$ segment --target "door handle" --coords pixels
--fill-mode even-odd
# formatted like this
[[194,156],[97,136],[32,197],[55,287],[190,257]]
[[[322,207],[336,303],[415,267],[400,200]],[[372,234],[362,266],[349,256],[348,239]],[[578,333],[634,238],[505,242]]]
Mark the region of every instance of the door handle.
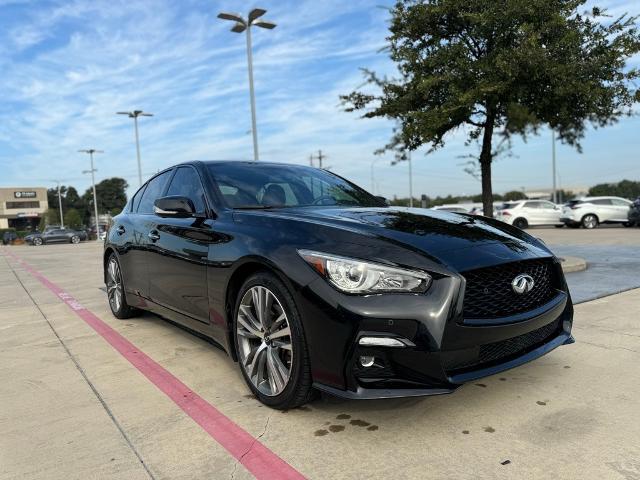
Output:
[[153,230],[148,233],[148,238],[155,242],[156,241],[160,239],[160,236],[157,231]]
[[121,235],[125,233],[126,231],[125,227],[122,225],[121,225],[117,227],[116,232],[119,235]]

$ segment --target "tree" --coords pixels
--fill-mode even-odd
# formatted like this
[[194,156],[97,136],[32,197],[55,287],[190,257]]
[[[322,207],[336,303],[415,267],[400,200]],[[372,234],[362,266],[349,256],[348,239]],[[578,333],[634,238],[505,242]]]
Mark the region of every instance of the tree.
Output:
[[83,223],[82,218],[77,209],[71,208],[66,212],[64,217],[65,225],[71,228],[77,228],[81,227]]
[[599,184],[589,189],[589,196],[617,196],[630,199],[634,199],[640,196],[640,182],[636,182],[628,180],[623,180],[617,183],[605,184]]
[[514,191],[510,191],[505,193],[503,197],[504,201],[513,201],[522,200],[527,198],[525,194],[521,191],[515,190]]
[[[120,212],[127,202],[126,191],[128,184],[125,179],[115,177],[101,181],[96,186],[96,193],[98,200],[98,213],[112,213],[115,211]],[[90,217],[93,213],[93,191],[91,187],[87,189],[82,198],[86,212]]]
[[[640,77],[639,69],[626,69],[625,61],[640,50],[640,34],[635,27],[636,17],[622,16],[610,20],[605,11],[594,7],[590,12],[578,12],[587,0],[398,0],[391,10],[389,52],[400,73],[399,79],[380,78],[375,72],[365,70],[366,81],[379,91],[356,91],[341,97],[347,111],[364,111],[364,118],[385,117],[401,122],[386,148],[392,149],[401,144],[412,150],[427,144],[432,150],[445,146],[446,135],[461,128],[467,135],[467,143],[478,143],[484,213],[492,217],[491,165],[493,157],[506,147],[510,147],[512,136],[519,135],[525,139],[545,124],[553,128],[560,140],[581,150],[580,142],[588,125],[603,127],[616,121],[621,115],[630,114],[632,104],[640,99],[639,90],[633,90],[632,82]],[[494,136],[500,137],[496,146]]]

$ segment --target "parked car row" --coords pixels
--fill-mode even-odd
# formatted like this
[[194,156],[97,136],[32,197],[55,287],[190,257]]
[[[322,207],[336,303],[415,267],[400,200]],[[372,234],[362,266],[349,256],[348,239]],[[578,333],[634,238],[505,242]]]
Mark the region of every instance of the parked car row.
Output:
[[551,202],[542,200],[524,200],[505,203],[502,208],[498,210],[496,218],[522,229],[532,226],[545,225],[553,225],[557,227],[567,226],[576,228],[581,227],[588,229],[592,229],[603,223],[617,223],[625,226],[640,225],[640,199],[634,202],[618,197],[606,197],[587,197],[570,201],[561,207]]

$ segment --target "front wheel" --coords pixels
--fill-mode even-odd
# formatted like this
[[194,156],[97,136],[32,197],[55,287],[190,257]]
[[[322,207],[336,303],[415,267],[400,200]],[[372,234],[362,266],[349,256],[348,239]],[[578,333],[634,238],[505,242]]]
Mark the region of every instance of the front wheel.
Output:
[[33,239],[33,245],[38,246],[39,246],[43,244],[43,240],[41,238],[37,237]]
[[313,393],[308,354],[300,317],[293,298],[284,284],[271,273],[261,271],[248,279],[240,290],[236,302],[233,326],[235,345],[241,370],[246,383],[259,400],[267,406],[278,409],[288,409],[297,407],[311,400]]
[[76,244],[80,243],[80,237],[76,235],[75,235],[71,237],[70,241],[71,243]]

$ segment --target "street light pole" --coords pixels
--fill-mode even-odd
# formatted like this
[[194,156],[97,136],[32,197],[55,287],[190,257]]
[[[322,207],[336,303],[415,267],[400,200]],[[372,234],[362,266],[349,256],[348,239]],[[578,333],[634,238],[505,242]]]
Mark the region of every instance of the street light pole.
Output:
[[371,192],[374,196],[375,194],[375,183],[374,166],[377,161],[381,159],[378,157],[379,158],[374,158],[371,163]]
[[83,173],[91,173],[94,205],[95,220],[96,228],[96,240],[99,241],[99,228],[98,211],[96,190],[95,183],[95,172],[97,171],[94,167],[94,162],[93,155],[96,153],[105,153],[99,150],[93,149],[84,149],[82,150],[78,150],[78,152],[85,153],[89,154],[90,158],[91,169],[88,171],[83,171]]
[[257,26],[262,28],[271,29],[276,27],[275,23],[258,19],[267,12],[265,9],[255,8],[249,12],[247,19],[243,18],[240,14],[227,13],[223,12],[218,14],[218,18],[236,22],[231,31],[235,33],[241,33],[246,31],[246,40],[248,68],[250,97],[251,113],[253,145],[254,160],[258,162],[259,158],[255,98],[253,76],[252,48],[251,31],[251,26]]
[[130,118],[134,118],[134,124],[135,136],[137,159],[138,174],[139,180],[139,185],[142,186],[142,177],[141,160],[139,139],[138,124],[138,116],[153,116],[153,114],[145,112],[141,110],[134,110],[130,112],[116,112],[117,114],[122,115],[126,115]]
[[64,229],[63,211],[62,206],[61,196],[60,185],[60,181],[56,180],[57,184],[57,190],[59,207],[60,217],[60,222],[61,224],[59,228]]
[[413,188],[412,171],[412,167],[411,152],[409,151],[407,152],[397,153],[395,159],[391,163],[392,166],[397,164],[404,160],[408,160],[409,170],[409,207],[413,207]]
[[552,188],[552,199],[554,203],[557,203],[556,177],[556,149],[555,130],[552,129],[552,173],[553,177]]

